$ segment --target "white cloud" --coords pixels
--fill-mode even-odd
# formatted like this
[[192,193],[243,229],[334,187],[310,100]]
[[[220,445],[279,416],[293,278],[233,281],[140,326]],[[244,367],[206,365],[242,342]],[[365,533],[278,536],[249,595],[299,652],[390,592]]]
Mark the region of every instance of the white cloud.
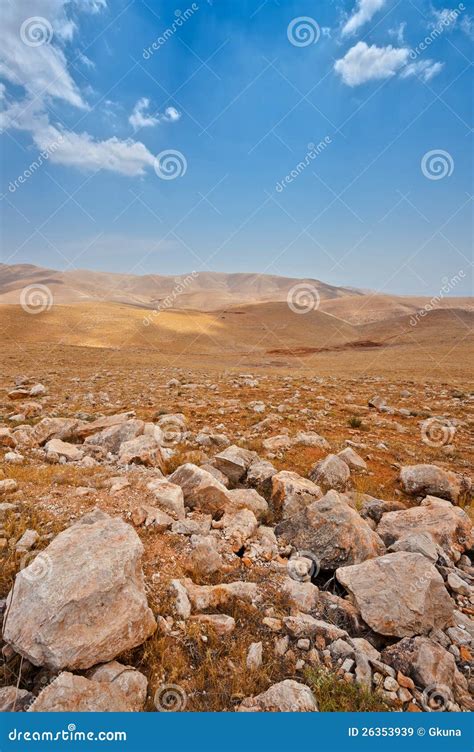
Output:
[[402,70],[400,74],[401,79],[415,76],[426,82],[430,81],[435,76],[442,70],[444,63],[438,62],[429,59],[427,60],[419,61],[406,65]]
[[162,122],[175,122],[180,119],[181,115],[174,107],[170,107],[166,108],[163,114],[156,113],[152,115],[149,113],[150,101],[147,97],[142,97],[137,101],[129,118],[129,123],[131,124],[135,131],[141,128],[155,126]]
[[470,16],[466,15],[462,18],[460,26],[463,32],[472,40],[474,40],[474,18]]
[[129,122],[135,130],[145,127],[151,127],[156,125],[159,123],[159,119],[147,113],[150,105],[150,100],[144,97],[138,100],[129,118]]
[[357,4],[357,8],[353,14],[343,26],[342,31],[343,36],[354,34],[361,26],[370,21],[377,11],[379,11],[385,4],[386,0],[358,0]]
[[[5,3],[2,8],[3,44],[0,55],[0,76],[9,84],[21,87],[24,93],[21,98],[14,98],[6,85],[0,82],[0,98],[3,108],[0,112],[0,128],[11,128],[28,132],[39,151],[48,151],[51,162],[87,171],[103,169],[132,177],[144,175],[146,169],[153,166],[154,157],[143,143],[130,139],[122,140],[115,137],[99,140],[87,133],[76,133],[51,123],[47,112],[48,100],[55,99],[83,110],[89,109],[84,97],[68,70],[67,46],[78,30],[65,11],[70,8],[95,14],[106,8],[106,0],[22,0],[21,3]],[[79,60],[90,67],[91,61],[79,52]],[[43,35],[44,43],[37,45],[37,32]]]
[[148,150],[143,143],[129,139],[121,140],[114,137],[101,141],[94,140],[88,133],[76,133],[60,129],[48,123],[42,128],[37,129],[33,134],[33,138],[40,151],[47,150],[50,154],[49,161],[87,171],[103,169],[131,177],[142,176],[145,172],[145,168],[153,166],[154,157]]
[[359,85],[371,80],[380,80],[392,77],[406,64],[409,54],[409,50],[405,48],[394,48],[390,45],[386,47],[369,46],[364,42],[359,42],[349,50],[344,57],[336,61],[334,68],[341,75],[343,82],[352,87]]
[[[65,14],[65,0],[32,0],[28,2],[2,4],[2,45],[0,61],[0,76],[12,84],[24,87],[28,94],[44,99],[48,97],[60,99],[76,107],[85,109],[86,105],[77,86],[68,71],[65,53],[62,45],[71,39],[74,33],[75,26]],[[31,46],[28,41],[35,38],[35,34],[51,40],[37,46]]]
[[406,22],[402,22],[396,27],[392,28],[388,30],[389,35],[397,40],[397,44],[401,46],[405,44],[405,40],[404,35],[407,24]]

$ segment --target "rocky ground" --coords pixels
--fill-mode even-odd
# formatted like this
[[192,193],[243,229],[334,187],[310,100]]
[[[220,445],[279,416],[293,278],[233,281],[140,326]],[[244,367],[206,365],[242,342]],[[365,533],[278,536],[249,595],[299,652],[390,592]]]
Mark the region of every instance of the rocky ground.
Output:
[[16,375],[10,360],[0,378],[0,600],[3,624],[0,706],[3,710],[180,710],[251,711],[274,710],[473,710],[474,568],[471,494],[473,395],[463,382],[454,386],[438,382],[263,373],[225,373],[145,366],[132,371],[116,358],[112,365],[75,371],[56,360],[54,369],[44,361]]

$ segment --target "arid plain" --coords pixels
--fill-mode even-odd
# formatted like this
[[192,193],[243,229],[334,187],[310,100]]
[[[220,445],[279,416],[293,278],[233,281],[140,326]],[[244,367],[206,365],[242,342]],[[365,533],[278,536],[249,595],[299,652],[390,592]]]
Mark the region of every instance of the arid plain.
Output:
[[[71,273],[0,266],[0,488],[1,590],[4,636],[0,694],[5,709],[258,710],[472,709],[472,654],[474,586],[471,490],[473,407],[473,299],[400,297],[332,287],[318,281],[247,275],[209,274],[177,278]],[[37,287],[34,299],[21,298],[23,289]]]

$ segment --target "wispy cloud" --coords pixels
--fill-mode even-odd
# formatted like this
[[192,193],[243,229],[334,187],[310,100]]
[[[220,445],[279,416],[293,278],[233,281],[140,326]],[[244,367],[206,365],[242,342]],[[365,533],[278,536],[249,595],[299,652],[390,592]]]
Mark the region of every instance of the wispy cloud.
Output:
[[358,0],[356,8],[343,27],[342,32],[343,36],[351,35],[355,33],[358,29],[371,20],[375,13],[384,7],[386,0]]
[[145,127],[152,127],[157,125],[162,122],[175,122],[180,119],[181,115],[176,108],[170,106],[166,108],[163,114],[152,114],[149,112],[150,108],[150,99],[143,97],[137,101],[129,118],[129,122],[135,131]]
[[[82,110],[90,109],[84,94],[73,79],[68,66],[69,44],[77,33],[77,24],[68,15],[68,10],[98,14],[107,7],[106,0],[34,0],[34,16],[25,11],[25,3],[4,3],[3,8],[3,43],[0,55],[0,76],[3,80],[0,96],[2,107],[0,114],[0,125],[4,130],[10,128],[29,132],[38,149],[50,151],[53,143],[50,161],[84,170],[107,170],[131,177],[142,175],[154,162],[154,157],[143,143],[129,139],[121,140],[115,137],[98,140],[87,132],[77,133],[52,123],[48,114],[49,100],[57,100]],[[74,58],[90,67],[94,64],[82,52]],[[16,87],[23,89],[23,95],[18,97]],[[175,120],[175,110],[168,117]]]
[[400,73],[400,78],[416,77],[420,78],[422,81],[427,82],[433,78],[441,71],[444,66],[444,63],[438,62],[429,59],[427,60],[419,61],[406,65]]

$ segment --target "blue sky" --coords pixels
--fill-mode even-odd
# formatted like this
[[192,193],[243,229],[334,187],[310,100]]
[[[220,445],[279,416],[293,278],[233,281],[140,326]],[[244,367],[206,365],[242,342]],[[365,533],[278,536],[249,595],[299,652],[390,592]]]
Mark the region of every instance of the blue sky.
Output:
[[177,3],[166,0],[28,0],[21,3],[5,2],[5,28],[0,72],[2,107],[2,261],[62,268],[169,274],[198,270],[258,272],[321,279],[329,283],[409,294],[436,294],[446,281],[463,270],[465,279],[451,294],[471,295],[472,111],[470,58],[474,33],[474,10],[467,1],[458,5],[406,0],[351,0],[317,3],[312,0],[215,0]]

